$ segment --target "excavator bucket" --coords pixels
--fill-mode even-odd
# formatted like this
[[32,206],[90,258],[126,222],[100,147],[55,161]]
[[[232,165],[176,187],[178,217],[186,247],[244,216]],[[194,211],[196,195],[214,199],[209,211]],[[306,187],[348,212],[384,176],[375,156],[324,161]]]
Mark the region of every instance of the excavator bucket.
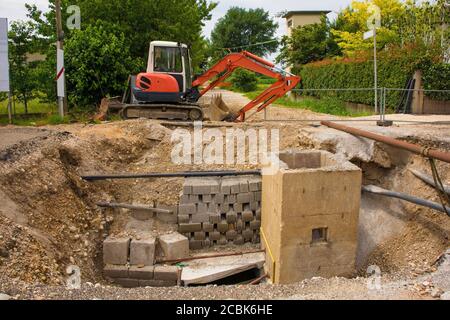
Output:
[[232,113],[230,109],[227,105],[223,100],[221,94],[213,94],[210,102],[208,105],[204,105],[203,108],[205,119],[212,121],[234,121],[236,115]]

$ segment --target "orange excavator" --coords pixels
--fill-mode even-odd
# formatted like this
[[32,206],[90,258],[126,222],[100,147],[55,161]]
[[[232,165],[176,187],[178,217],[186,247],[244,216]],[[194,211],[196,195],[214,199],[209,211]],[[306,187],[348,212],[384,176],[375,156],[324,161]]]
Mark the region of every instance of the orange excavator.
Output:
[[[121,101],[110,101],[107,108],[119,109],[123,119],[144,118],[200,121],[205,119],[215,121],[230,121],[241,122],[245,121],[247,112],[255,108],[259,112],[294,88],[300,81],[300,77],[288,73],[276,68],[274,64],[246,51],[238,53],[230,53],[203,74],[193,80],[190,53],[187,45],[174,42],[154,41],[150,43],[149,57],[147,71],[136,76],[130,76],[127,89],[126,89]],[[212,89],[224,82],[237,68],[243,68],[278,80],[236,113],[230,111],[219,95],[213,95],[210,105],[200,106],[199,99]]]

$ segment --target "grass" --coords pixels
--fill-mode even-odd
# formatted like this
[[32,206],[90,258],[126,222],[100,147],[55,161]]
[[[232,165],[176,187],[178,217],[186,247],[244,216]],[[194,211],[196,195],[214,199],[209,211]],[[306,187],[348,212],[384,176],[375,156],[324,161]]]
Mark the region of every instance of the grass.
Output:
[[[34,99],[28,102],[28,113],[50,113],[55,112],[57,111],[57,107],[56,103],[52,104],[53,103],[43,103],[38,100],[40,99]],[[18,114],[23,114],[25,113],[25,109],[24,104],[16,100],[15,103],[15,112]],[[7,105],[8,107],[8,100],[3,100],[5,101],[0,101],[0,114],[7,114],[8,112]]]
[[[355,117],[371,115],[373,113],[367,112],[357,112],[350,109],[345,105],[345,102],[337,98],[329,97],[319,99],[311,97],[305,97],[298,100],[293,100],[287,97],[282,97],[274,102],[274,104],[290,108],[306,109],[315,112],[333,115]],[[241,92],[243,95],[252,100],[265,90],[270,84],[260,83],[259,82],[257,90],[250,92]],[[230,87],[229,90],[239,92],[236,88]]]

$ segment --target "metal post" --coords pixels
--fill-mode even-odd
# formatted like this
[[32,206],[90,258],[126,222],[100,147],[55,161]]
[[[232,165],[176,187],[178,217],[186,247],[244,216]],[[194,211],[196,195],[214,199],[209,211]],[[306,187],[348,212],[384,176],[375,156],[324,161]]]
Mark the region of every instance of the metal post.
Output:
[[55,3],[56,17],[57,39],[57,70],[58,92],[58,107],[59,115],[63,118],[67,109],[67,101],[65,91],[65,83],[64,64],[63,43],[64,35],[62,25],[61,2],[60,0],[56,0]]
[[9,91],[8,94],[8,114],[9,124],[12,124],[12,98],[11,91]]
[[374,82],[375,102],[375,112],[378,112],[378,90],[377,85],[378,87],[377,66],[377,43],[376,39],[377,31],[376,27],[374,27],[374,37],[373,35],[374,41]]

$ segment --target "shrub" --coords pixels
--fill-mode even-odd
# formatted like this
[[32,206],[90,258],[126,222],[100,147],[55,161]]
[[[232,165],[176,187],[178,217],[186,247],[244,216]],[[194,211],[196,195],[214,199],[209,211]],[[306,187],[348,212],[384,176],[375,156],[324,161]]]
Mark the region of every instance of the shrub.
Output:
[[233,86],[237,89],[241,91],[246,92],[254,91],[257,89],[258,79],[256,74],[252,72],[243,69],[240,69],[236,70],[233,76],[230,80]]

